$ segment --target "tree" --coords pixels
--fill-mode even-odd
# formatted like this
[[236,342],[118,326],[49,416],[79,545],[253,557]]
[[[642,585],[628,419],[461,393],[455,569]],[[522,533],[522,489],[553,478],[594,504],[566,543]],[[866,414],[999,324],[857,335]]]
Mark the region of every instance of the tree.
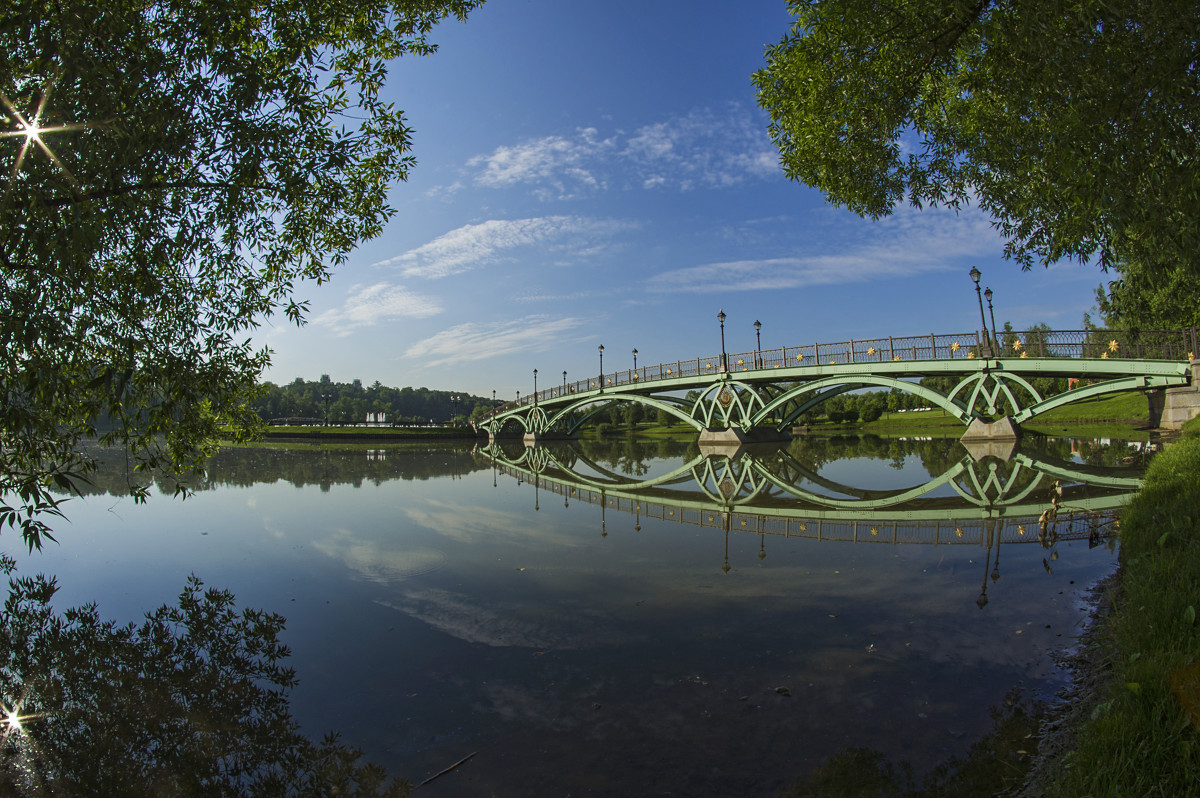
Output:
[[1097,306],[1106,325],[1113,329],[1137,331],[1148,329],[1166,330],[1200,326],[1200,284],[1195,269],[1172,269],[1135,260],[1127,260],[1121,264],[1119,279],[1108,282],[1107,289],[1100,287],[1096,291]]
[[0,495],[16,497],[15,507],[0,502],[0,525],[18,526],[32,548],[49,532],[38,516],[58,509],[48,485],[65,490],[89,469],[76,444],[85,437],[129,447],[135,465],[183,471],[202,462],[218,432],[229,426],[239,438],[254,432],[256,419],[247,404],[269,352],[252,347],[247,333],[272,312],[301,323],[307,308],[291,293],[298,280],[324,281],[358,243],[378,234],[391,214],[385,192],[414,165],[405,116],[380,96],[391,58],[435,51],[426,35],[448,15],[461,19],[482,0],[367,0],[361,3],[237,0],[221,2],[56,0],[8,5],[0,18],[0,159]]
[[862,422],[869,423],[878,420],[883,414],[886,407],[886,395],[882,392],[873,392],[862,397],[859,402],[859,410]]
[[636,402],[625,402],[621,404],[620,411],[622,419],[627,427],[632,430],[644,416],[644,409],[642,405]]
[[909,0],[881,5],[873,0],[789,0],[795,22],[780,43],[766,49],[766,66],[753,76],[787,175],[823,190],[830,201],[872,218],[889,214],[899,202],[959,207],[973,200],[990,213],[1007,241],[1006,253],[1028,268],[1033,262],[1097,258],[1105,266],[1138,262],[1156,270],[1196,272],[1200,259],[1200,72],[1195,62],[1200,33],[1200,5],[1190,0],[1117,0],[1105,3],[1058,0],[1024,4],[1009,0]]

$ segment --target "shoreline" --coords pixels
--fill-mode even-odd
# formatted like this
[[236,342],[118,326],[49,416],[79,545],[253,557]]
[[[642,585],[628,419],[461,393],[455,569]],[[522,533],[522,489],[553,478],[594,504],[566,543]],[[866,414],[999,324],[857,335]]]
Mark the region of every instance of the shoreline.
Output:
[[1102,690],[1106,682],[1105,665],[1107,655],[1103,641],[1106,624],[1116,602],[1116,592],[1120,589],[1121,567],[1119,563],[1115,570],[1087,588],[1082,596],[1088,610],[1084,626],[1074,645],[1057,653],[1055,658],[1070,675],[1069,684],[1055,699],[1043,701],[1045,714],[1038,728],[1037,751],[1028,769],[1024,784],[1012,794],[1016,798],[1042,798],[1060,776],[1064,760],[1075,750],[1081,729],[1101,702]]
[[1181,437],[1152,460],[1143,484],[1122,513],[1118,570],[1089,590],[1096,603],[1074,651],[1064,654],[1064,662],[1071,670],[1072,682],[1039,731],[1038,751],[1024,788],[1014,793],[1024,798],[1090,795],[1191,795],[1200,779],[1200,631],[1196,618],[1200,584],[1200,418],[1185,424]]
[[319,430],[276,432],[268,430],[262,435],[260,442],[274,441],[323,442],[362,442],[366,441],[375,442],[407,443],[412,442],[476,442],[483,436],[457,432],[439,433],[409,432],[405,431],[379,432],[328,432]]

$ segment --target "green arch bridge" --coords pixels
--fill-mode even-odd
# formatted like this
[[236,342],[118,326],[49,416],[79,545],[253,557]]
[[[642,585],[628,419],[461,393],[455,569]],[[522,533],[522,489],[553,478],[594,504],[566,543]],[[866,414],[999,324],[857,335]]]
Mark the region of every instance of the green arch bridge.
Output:
[[[1177,426],[1200,411],[1200,365],[1196,328],[1184,330],[1127,332],[1106,330],[1012,332],[990,341],[975,333],[905,337],[794,346],[685,359],[607,373],[547,387],[497,408],[476,423],[491,435],[520,434],[528,441],[570,437],[612,401],[638,403],[648,408],[663,411],[698,431],[701,443],[727,444],[786,439],[799,417],[836,395],[865,388],[896,389],[916,395],[958,419],[966,427],[963,440],[1012,440],[1020,435],[1020,425],[1053,409],[1107,393],[1147,391],[1151,426]],[[1042,377],[1067,378],[1069,390],[1043,397],[1030,381]],[[920,379],[940,376],[945,389],[923,386]]]

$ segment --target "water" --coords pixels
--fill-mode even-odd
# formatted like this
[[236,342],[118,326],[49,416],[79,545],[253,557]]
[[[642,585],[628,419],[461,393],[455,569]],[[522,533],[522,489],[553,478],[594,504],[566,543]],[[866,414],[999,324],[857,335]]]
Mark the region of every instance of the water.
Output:
[[[1060,521],[1052,548],[1037,543],[1037,518],[1058,478],[1065,507],[1119,503],[1120,482],[1136,480],[1138,451],[1051,441],[1021,449],[1022,460],[972,465],[957,442],[867,439],[805,441],[729,463],[680,444],[616,444],[527,452],[519,443],[481,452],[466,448],[229,449],[221,452],[193,496],[182,503],[157,494],[144,507],[115,496],[132,477],[115,457],[86,498],[70,502],[56,544],[19,559],[18,573],[47,572],[58,577],[57,609],[95,601],[101,616],[124,622],[174,599],[192,573],[237,595],[238,604],[282,613],[299,684],[291,693],[292,714],[310,737],[335,729],[370,758],[416,783],[473,754],[468,762],[421,788],[420,795],[775,795],[842,750],[866,747],[922,772],[968,751],[993,725],[993,712],[1016,687],[1027,697],[1052,696],[1065,682],[1054,655],[1071,645],[1084,617],[1083,590],[1115,567],[1113,547],[1089,540],[1087,523]],[[1082,459],[1119,465],[1078,470]],[[687,474],[662,484],[647,484],[682,470]]]

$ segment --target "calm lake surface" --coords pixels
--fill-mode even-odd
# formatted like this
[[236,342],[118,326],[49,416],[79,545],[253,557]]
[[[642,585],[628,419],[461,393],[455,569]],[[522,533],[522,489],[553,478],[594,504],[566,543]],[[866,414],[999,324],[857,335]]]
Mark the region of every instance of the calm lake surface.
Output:
[[155,494],[145,506],[117,496],[131,477],[116,454],[87,497],[69,502],[54,545],[19,559],[18,571],[57,575],[57,609],[95,601],[101,615],[124,623],[176,598],[190,574],[236,594],[239,604],[283,613],[299,685],[292,693],[292,713],[311,737],[333,730],[391,772],[418,783],[472,754],[470,761],[419,789],[419,796],[493,795],[775,795],[848,747],[870,749],[922,772],[965,753],[993,727],[993,713],[1016,688],[1025,699],[1051,696],[1066,684],[1055,659],[1082,629],[1085,589],[1115,568],[1114,546],[1089,537],[1086,523],[1060,521],[1052,547],[1038,543],[1038,518],[1055,480],[1064,488],[1062,507],[1111,504],[1140,473],[1141,455],[1131,446],[1044,440],[1024,443],[1016,460],[974,463],[955,440],[808,439],[736,459],[702,457],[693,445],[623,442],[526,451],[519,441],[496,446],[223,449],[186,502]]

